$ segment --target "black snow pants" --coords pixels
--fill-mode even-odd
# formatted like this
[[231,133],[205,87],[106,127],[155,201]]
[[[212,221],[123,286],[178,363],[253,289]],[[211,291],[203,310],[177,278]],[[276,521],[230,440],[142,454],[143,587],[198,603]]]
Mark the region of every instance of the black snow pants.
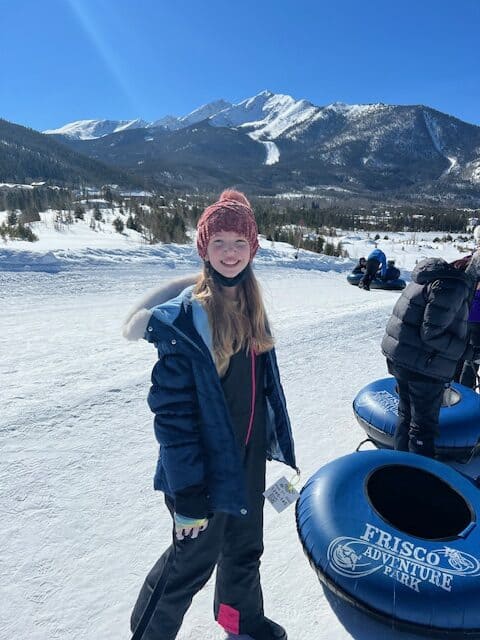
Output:
[[394,450],[408,451],[430,457],[435,457],[435,446],[434,441],[439,429],[439,416],[445,387],[445,383],[439,380],[418,374],[388,362],[388,371],[396,377],[399,398],[398,411],[398,420],[394,436]]
[[[471,361],[464,361],[460,363],[461,367],[458,380],[461,384],[473,389],[477,386],[477,378],[479,365]],[[470,329],[470,343],[475,347],[480,348],[480,323],[472,323],[469,325]]]
[[380,266],[380,261],[375,258],[369,258],[366,263],[366,270],[364,275],[361,281],[364,289],[369,290],[371,282],[376,276],[378,270]]
[[[249,511],[247,515],[237,517],[219,512],[215,513],[209,520],[208,528],[195,539],[185,538],[179,542],[173,534],[172,544],[155,564],[148,575],[140,592],[131,617],[131,626],[134,640],[174,640],[194,595],[204,586],[217,566],[214,608],[215,619],[230,633],[247,633],[256,626],[263,615],[263,599],[259,576],[260,558],[263,552],[263,516],[265,481],[265,452],[253,449],[246,454],[245,461]],[[172,501],[168,497],[166,501],[171,514],[173,510]]]

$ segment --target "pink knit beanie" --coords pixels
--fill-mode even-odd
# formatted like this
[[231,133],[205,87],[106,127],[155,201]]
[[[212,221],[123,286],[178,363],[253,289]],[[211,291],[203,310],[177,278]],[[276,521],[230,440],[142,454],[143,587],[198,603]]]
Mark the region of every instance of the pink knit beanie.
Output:
[[214,234],[223,231],[234,231],[246,238],[250,247],[250,261],[254,257],[258,249],[258,230],[253,211],[247,198],[243,193],[233,190],[224,190],[220,196],[218,201],[206,208],[202,214],[197,224],[197,249],[201,258],[205,260],[209,241]]

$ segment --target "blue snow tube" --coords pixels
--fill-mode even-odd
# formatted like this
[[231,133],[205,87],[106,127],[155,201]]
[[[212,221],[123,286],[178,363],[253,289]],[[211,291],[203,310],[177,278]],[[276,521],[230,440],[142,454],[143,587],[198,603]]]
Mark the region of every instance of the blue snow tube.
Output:
[[443,463],[415,454],[385,450],[373,450],[354,453],[337,459],[318,470],[308,481],[302,491],[296,507],[297,530],[304,550],[319,578],[333,593],[393,628],[435,635],[446,634],[450,637],[480,637],[480,608],[477,603],[480,590],[480,529],[477,522],[480,505],[480,491],[473,481]]
[[[371,281],[370,288],[372,289],[395,290],[403,290],[406,286],[406,281],[400,278],[392,280],[384,281],[380,279],[376,278]],[[357,286],[364,274],[350,273],[347,277],[347,281],[351,284]]]
[[[471,389],[456,383],[452,383],[446,389],[439,420],[440,433],[435,440],[436,452],[440,457],[460,459],[477,454],[480,446],[480,396]],[[393,448],[393,437],[397,421],[398,395],[396,389],[396,380],[392,377],[387,377],[373,382],[362,388],[353,401],[353,409],[356,419],[372,441],[380,448]]]

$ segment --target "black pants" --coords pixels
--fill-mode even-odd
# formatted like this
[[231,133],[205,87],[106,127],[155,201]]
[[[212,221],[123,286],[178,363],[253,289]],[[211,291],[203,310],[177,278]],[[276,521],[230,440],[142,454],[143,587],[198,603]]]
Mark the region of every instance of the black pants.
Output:
[[[265,479],[265,457],[263,452],[261,460],[257,454],[254,461],[247,454],[246,469],[249,510],[248,515],[237,517],[218,512],[210,518],[208,528],[195,539],[187,538],[180,541],[173,536],[172,544],[165,552],[150,571],[140,592],[131,617],[131,631],[136,631],[135,640],[174,640],[193,597],[204,585],[217,566],[214,608],[215,618],[226,630],[235,633],[247,633],[255,627],[263,615],[263,600],[259,574],[260,558],[263,552],[263,515]],[[167,505],[173,513],[173,503],[167,497]]]
[[366,263],[366,269],[365,274],[361,280],[362,284],[365,289],[369,289],[372,280],[375,278],[380,265],[380,261],[375,258],[369,258]]
[[[457,369],[455,379],[463,385],[473,389],[477,387],[477,377],[479,365],[471,361],[460,361],[457,366]],[[470,343],[475,347],[480,348],[480,323],[473,323],[469,325],[470,333]]]
[[445,386],[443,382],[396,366],[388,361],[388,369],[396,378],[399,398],[398,411],[398,420],[394,436],[394,450],[408,451],[430,457],[435,457],[435,446],[434,441],[439,429],[439,417]]
[[463,364],[459,380],[460,384],[461,384],[472,389],[475,389],[478,383],[477,380],[479,365],[476,363],[469,361],[464,361]]

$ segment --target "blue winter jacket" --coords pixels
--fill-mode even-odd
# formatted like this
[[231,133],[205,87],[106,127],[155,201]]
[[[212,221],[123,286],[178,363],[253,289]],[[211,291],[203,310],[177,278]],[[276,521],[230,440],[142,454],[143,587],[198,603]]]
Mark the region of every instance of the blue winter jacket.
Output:
[[[245,515],[248,510],[243,469],[221,383],[212,356],[212,339],[206,311],[192,296],[193,287],[188,287],[179,296],[152,309],[144,338],[157,347],[159,359],[152,372],[152,384],[148,398],[149,406],[155,414],[154,425],[156,437],[161,446],[153,486],[172,497],[178,492],[193,486],[206,486],[209,511],[222,511],[236,515]],[[296,468],[292,433],[274,349],[266,353],[265,378],[265,392],[267,407],[267,459],[274,459]],[[181,313],[185,329],[185,320],[192,330],[183,332],[176,324]]]
[[372,251],[368,256],[367,260],[371,259],[375,259],[379,261],[381,266],[381,277],[384,278],[386,274],[387,268],[387,262],[386,257],[383,251],[377,248]]

